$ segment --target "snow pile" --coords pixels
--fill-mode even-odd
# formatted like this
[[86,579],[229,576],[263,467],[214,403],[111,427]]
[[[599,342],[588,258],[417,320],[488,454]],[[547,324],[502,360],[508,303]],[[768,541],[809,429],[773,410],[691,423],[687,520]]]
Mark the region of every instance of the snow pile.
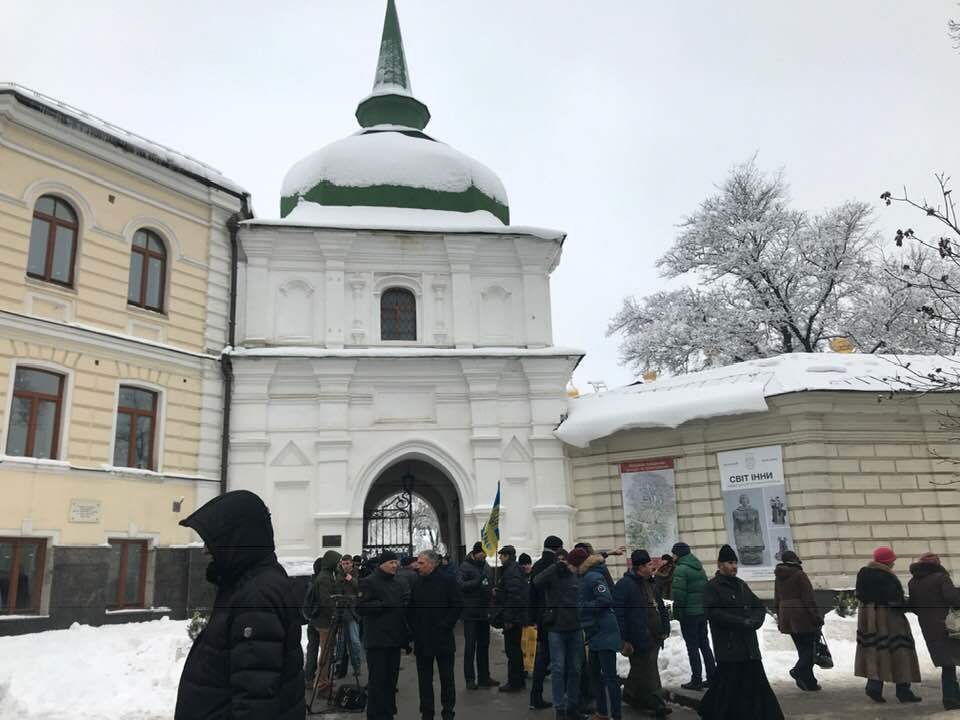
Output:
[[341,187],[367,187],[379,185],[414,187],[450,192],[464,192],[472,186],[505,205],[509,204],[505,188],[494,172],[481,163],[443,143],[422,137],[414,137],[398,132],[362,132],[333,143],[317,151],[295,164],[288,172],[282,184],[282,196],[288,197],[310,189],[324,180]]
[[[824,635],[834,661],[834,668],[829,670],[814,668],[815,673],[823,683],[853,680],[856,646],[857,617],[840,617],[832,610],[825,618]],[[790,636],[779,633],[775,619],[768,614],[758,636],[761,653],[766,674],[771,682],[794,683],[788,672],[797,662],[797,653]],[[659,670],[663,687],[676,688],[690,680],[690,668],[685,645],[680,632],[679,622],[675,620],[671,622],[671,633],[659,655]],[[932,680],[939,676],[939,670],[934,667],[927,653],[916,616],[907,614],[918,651],[922,676]],[[630,666],[628,658],[618,655],[618,674],[624,677],[629,673]]]
[[278,562],[282,565],[288,576],[292,577],[301,576],[312,576],[314,559],[303,557],[279,557]]
[[923,380],[928,373],[960,367],[960,357],[926,356],[892,356],[860,354],[794,353],[745,362],[647,383],[640,383],[611,391],[581,396],[569,402],[568,417],[555,432],[557,437],[570,445],[585,447],[592,441],[619,431],[636,428],[674,428],[686,422],[699,419],[767,411],[765,398],[788,393],[808,391],[852,391],[881,393],[910,390],[909,383]]
[[16,83],[0,83],[0,92],[12,92],[48,107],[101,133],[112,137],[151,159],[206,179],[226,189],[239,193],[245,192],[242,187],[226,177],[218,170],[196,159],[117,126],[109,122],[61,101]]
[[404,208],[369,206],[329,206],[302,200],[284,219],[287,224],[300,225],[341,226],[347,225],[369,229],[415,229],[434,228],[441,230],[452,228],[481,228],[491,226],[503,227],[503,223],[491,213],[485,210],[462,212],[415,208]]
[[187,634],[187,622],[163,619],[155,622],[134,623],[96,628],[75,624],[70,629],[0,638],[0,720],[169,720],[173,715],[180,676],[191,642]]

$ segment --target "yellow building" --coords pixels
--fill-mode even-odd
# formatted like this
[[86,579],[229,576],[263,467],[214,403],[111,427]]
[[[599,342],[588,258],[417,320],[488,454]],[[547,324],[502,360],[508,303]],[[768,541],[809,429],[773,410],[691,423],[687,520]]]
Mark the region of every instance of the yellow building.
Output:
[[235,220],[248,215],[246,192],[211,167],[20,86],[0,84],[0,453],[0,481],[5,489],[0,509],[0,635],[63,626],[76,620],[97,624],[169,607],[177,614],[184,612],[191,572],[190,534],[177,521],[220,490],[223,387],[219,355],[231,336],[231,235]]

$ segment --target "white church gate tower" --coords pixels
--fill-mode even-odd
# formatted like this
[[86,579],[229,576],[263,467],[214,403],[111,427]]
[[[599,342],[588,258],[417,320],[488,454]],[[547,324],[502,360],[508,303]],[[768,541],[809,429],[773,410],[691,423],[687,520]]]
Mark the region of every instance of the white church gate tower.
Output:
[[279,555],[315,558],[325,547],[352,553],[394,544],[402,550],[415,544],[409,530],[399,537],[376,525],[378,510],[400,510],[398,525],[404,524],[403,501],[429,505],[437,521],[431,537],[455,555],[478,539],[500,481],[502,485],[502,541],[535,551],[547,533],[569,538],[573,525],[572,491],[562,445],[552,433],[566,407],[564,388],[582,353],[552,347],[549,276],[559,262],[564,233],[509,225],[508,197],[498,177],[485,166],[424,133],[430,111],[412,93],[394,1],[389,0],[373,91],[356,108],[361,131],[305,157],[285,177],[280,220],[249,220],[240,229],[238,344],[231,352],[235,377],[230,439],[229,487],[257,491],[272,509]]

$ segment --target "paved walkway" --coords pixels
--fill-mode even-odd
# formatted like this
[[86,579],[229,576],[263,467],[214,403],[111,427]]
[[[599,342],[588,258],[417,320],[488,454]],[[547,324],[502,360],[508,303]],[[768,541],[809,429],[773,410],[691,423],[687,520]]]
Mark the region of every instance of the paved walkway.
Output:
[[[944,713],[940,700],[939,678],[915,687],[916,693],[924,698],[923,702],[906,706],[895,701],[891,686],[885,692],[889,701],[883,705],[874,704],[863,694],[863,680],[831,670],[817,673],[825,690],[818,693],[804,693],[791,684],[775,683],[774,688],[786,718],[801,720],[884,720],[898,718],[950,718],[960,720],[960,711]],[[495,717],[522,720],[553,720],[553,710],[528,710],[528,694],[501,694],[495,688],[466,691],[462,673],[462,659],[458,657],[456,668],[457,690],[457,720],[488,720]],[[397,720],[419,720],[419,707],[415,659],[411,655],[402,657],[399,687]],[[500,681],[506,677],[506,664],[500,636],[491,636],[491,675]],[[672,720],[696,720],[699,716],[692,710],[673,704]],[[319,717],[335,720],[354,720],[366,714],[325,713]],[[624,705],[624,719],[648,717]],[[439,683],[435,676],[437,713],[439,718]],[[326,708],[323,700],[317,700],[313,708],[318,711]],[[545,690],[545,699],[550,699],[549,678]],[[462,636],[458,640],[458,649],[462,650]],[[680,688],[667,688],[676,692]]]

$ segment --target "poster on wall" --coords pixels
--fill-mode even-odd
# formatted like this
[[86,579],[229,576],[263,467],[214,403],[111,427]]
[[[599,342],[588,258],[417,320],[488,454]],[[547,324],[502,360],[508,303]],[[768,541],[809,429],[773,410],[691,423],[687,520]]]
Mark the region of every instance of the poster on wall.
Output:
[[787,516],[787,507],[781,446],[767,446],[717,453],[724,507],[724,520],[729,544],[736,550],[739,560],[739,576],[746,580],[774,580],[774,568],[780,560],[783,552],[793,548],[793,539]]
[[674,458],[658,458],[624,463],[620,465],[627,553],[637,549],[646,549],[653,558],[669,552],[678,539],[676,500],[674,482]]

